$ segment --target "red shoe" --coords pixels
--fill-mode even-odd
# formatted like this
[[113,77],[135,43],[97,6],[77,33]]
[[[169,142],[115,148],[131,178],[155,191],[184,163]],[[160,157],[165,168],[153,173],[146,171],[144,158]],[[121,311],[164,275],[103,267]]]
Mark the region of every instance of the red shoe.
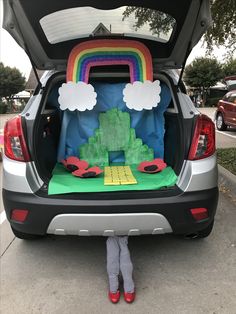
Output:
[[132,303],[135,299],[135,292],[131,293],[127,292],[128,293],[124,292],[124,298],[127,303]]
[[118,289],[118,291],[114,293],[109,291],[109,292],[108,296],[110,301],[115,304],[116,303],[118,303],[120,298],[120,292]]

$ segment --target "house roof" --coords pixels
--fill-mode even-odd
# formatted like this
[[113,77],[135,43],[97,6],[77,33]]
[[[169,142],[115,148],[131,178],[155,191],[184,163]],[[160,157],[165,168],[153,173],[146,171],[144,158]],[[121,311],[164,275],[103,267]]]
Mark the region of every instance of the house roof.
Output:
[[106,27],[103,23],[99,23],[97,27],[94,29],[92,33],[95,35],[107,35],[112,33],[106,28]]

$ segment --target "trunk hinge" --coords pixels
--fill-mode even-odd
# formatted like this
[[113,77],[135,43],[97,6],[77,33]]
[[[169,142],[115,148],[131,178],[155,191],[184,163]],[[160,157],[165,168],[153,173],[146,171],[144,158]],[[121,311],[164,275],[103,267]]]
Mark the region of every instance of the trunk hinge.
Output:
[[17,21],[16,13],[15,12],[13,7],[13,3],[11,2],[10,4],[12,11],[14,15],[15,23],[17,26],[19,30],[21,37],[22,38],[25,49],[26,52],[28,56],[31,63],[32,67],[33,70],[37,81],[40,88],[41,90],[42,86],[42,85],[39,78],[37,71],[37,69],[34,63],[30,52],[26,43],[22,32],[18,22]]
[[34,72],[36,79],[38,83],[38,85],[40,88],[41,90],[42,86],[42,85],[39,78],[37,71],[37,69],[34,63],[31,55],[27,46],[25,42],[24,42],[26,53],[27,51],[28,56],[32,66],[32,68]]
[[180,86],[184,71],[187,60],[189,55],[191,51],[191,46],[192,42],[190,41],[187,48],[185,56],[182,67],[179,77],[178,83],[177,85],[178,89]]

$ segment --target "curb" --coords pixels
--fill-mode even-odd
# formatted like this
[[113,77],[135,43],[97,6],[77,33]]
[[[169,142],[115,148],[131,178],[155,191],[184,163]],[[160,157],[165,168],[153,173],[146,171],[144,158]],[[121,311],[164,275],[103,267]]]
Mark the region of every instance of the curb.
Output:
[[219,173],[218,182],[219,186],[223,186],[229,191],[232,196],[236,198],[236,175],[233,174],[229,171],[220,165],[218,163],[218,169]]

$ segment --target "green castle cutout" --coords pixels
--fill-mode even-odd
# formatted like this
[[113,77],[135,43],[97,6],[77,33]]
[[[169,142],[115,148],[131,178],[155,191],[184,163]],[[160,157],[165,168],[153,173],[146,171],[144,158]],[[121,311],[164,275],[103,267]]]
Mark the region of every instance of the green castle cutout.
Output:
[[79,151],[80,159],[86,160],[91,165],[105,166],[109,164],[109,152],[113,152],[124,151],[125,163],[127,165],[138,164],[145,160],[153,160],[154,156],[153,150],[146,145],[145,146],[140,138],[136,138],[136,134],[134,129],[130,127],[130,116],[128,112],[123,112],[115,108],[104,113],[100,113],[99,118],[99,128],[95,130],[94,136],[90,137],[87,143],[80,146]]

